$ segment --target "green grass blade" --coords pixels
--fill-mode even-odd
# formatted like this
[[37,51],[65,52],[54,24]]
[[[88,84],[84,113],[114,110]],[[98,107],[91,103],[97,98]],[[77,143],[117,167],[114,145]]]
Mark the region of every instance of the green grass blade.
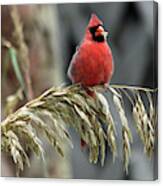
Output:
[[16,52],[14,48],[9,48],[9,54],[11,58],[12,65],[18,81],[19,81],[21,87],[25,92],[25,85],[23,77],[21,72],[20,69],[17,59]]

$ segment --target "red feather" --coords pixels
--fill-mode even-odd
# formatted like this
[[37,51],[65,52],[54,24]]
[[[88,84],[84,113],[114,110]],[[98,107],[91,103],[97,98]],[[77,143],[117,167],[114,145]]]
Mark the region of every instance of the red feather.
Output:
[[71,61],[68,71],[68,75],[72,82],[75,83],[81,83],[81,85],[85,88],[87,92],[90,96],[94,97],[94,91],[93,93],[88,90],[88,87],[102,84],[106,84],[109,83],[113,73],[113,68],[112,53],[110,48],[105,38],[105,34],[102,21],[94,14],[92,14],[91,18],[87,27],[86,30],[84,38],[81,44],[78,48]]
[[89,30],[90,27],[95,26],[96,26],[103,23],[93,14],[86,30],[86,33],[83,40],[81,44],[78,48],[71,61],[68,71],[68,75],[72,82],[75,83],[81,83],[84,87],[91,86],[108,83],[110,80],[112,76],[113,70],[112,55],[111,50],[109,46],[106,41],[102,42],[98,42],[94,41]]

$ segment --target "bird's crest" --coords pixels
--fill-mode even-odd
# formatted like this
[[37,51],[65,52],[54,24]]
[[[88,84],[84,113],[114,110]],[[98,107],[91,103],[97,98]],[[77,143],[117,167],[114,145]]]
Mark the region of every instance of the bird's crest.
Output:
[[94,13],[93,15],[92,13],[91,18],[88,25],[89,28],[92,27],[99,25],[103,25],[103,23]]

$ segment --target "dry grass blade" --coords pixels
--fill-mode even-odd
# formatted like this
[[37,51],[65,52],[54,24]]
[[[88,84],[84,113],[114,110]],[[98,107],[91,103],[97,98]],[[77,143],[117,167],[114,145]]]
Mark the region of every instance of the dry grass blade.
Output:
[[124,164],[126,173],[128,173],[129,157],[130,159],[131,154],[131,150],[130,143],[133,141],[130,129],[129,130],[128,124],[127,117],[126,117],[124,109],[122,105],[122,101],[120,97],[118,97],[115,93],[113,96],[113,100],[117,109],[117,111],[119,114],[122,125],[122,134],[123,146],[123,150]]
[[155,135],[155,129],[154,127],[155,123],[154,119],[155,117],[153,105],[152,100],[150,93],[146,94],[147,99],[148,97],[149,105],[149,115],[146,109],[142,99],[140,93],[136,93],[135,107],[133,109],[133,113],[135,121],[135,122],[137,125],[137,129],[138,133],[140,136],[144,145],[144,150],[146,154],[147,154],[150,158],[152,154],[154,149]]
[[157,121],[155,120],[156,118],[157,113],[156,112],[156,108],[153,107],[152,98],[150,93],[147,93],[147,95],[149,103],[149,107],[148,122],[147,126],[148,134],[146,142],[146,152],[149,157],[151,157],[154,150],[155,140],[155,135],[156,125]]
[[28,48],[26,44],[24,39],[23,26],[19,16],[19,14],[17,10],[17,7],[13,5],[11,11],[11,16],[14,27],[13,37],[14,37],[17,47],[16,47],[18,54],[18,58],[21,64],[22,70],[23,70],[24,78],[26,86],[27,96],[28,100],[31,100],[33,97],[32,85],[30,75],[30,63],[28,55]]
[[[148,157],[151,157],[154,151],[155,141],[156,136],[157,120],[157,108],[156,104],[157,98],[156,100],[158,88],[153,89],[147,88],[129,86],[121,85],[112,85],[111,88],[113,89],[117,89],[123,92],[127,98],[130,102],[132,106],[133,117],[135,121],[137,131],[144,145],[144,150]],[[145,107],[145,102],[148,102],[149,107]],[[144,94],[144,99],[142,99],[141,94]],[[113,93],[113,94],[117,95],[114,93]],[[130,92],[131,94],[128,93]]]
[[[68,126],[73,127],[77,131],[79,135],[86,143],[89,149],[89,160],[93,163],[97,163],[100,156],[101,165],[104,166],[106,151],[106,145],[109,145],[113,156],[114,161],[117,154],[117,151],[115,121],[109,107],[109,104],[104,96],[99,91],[98,93],[99,87],[93,87],[97,98],[93,98],[87,94],[83,88],[79,85],[74,85],[66,87],[52,88],[48,90],[39,97],[29,102],[14,113],[9,115],[1,124],[2,150],[8,152],[12,157],[19,170],[23,170],[24,164],[30,165],[26,150],[29,149],[37,155],[43,157],[44,152],[40,138],[44,136],[60,155],[64,157],[63,143],[69,143],[72,147],[72,141],[67,129]],[[152,98],[147,94],[150,106],[149,111],[149,117],[146,111],[141,97],[134,88],[133,95],[137,95],[136,98],[129,98],[132,99],[133,112],[137,125],[138,132],[144,143],[146,154],[152,154],[154,146],[155,126],[155,117],[156,113],[155,108],[152,103]],[[120,117],[122,125],[123,153],[125,170],[128,171],[129,160],[131,153],[131,147],[132,137],[131,132],[128,126],[128,122],[125,113],[123,104],[123,96],[113,87],[109,87],[108,90],[113,96],[113,100]],[[149,93],[149,90],[144,89]],[[129,89],[131,92],[131,87]]]
[[22,147],[17,136],[12,130],[8,130],[8,132],[3,135],[2,138],[2,142],[1,146],[6,152],[10,153],[12,157],[14,162],[16,165],[16,175],[19,175],[20,170],[22,171],[24,166],[24,162],[28,165],[26,166],[30,166],[29,158],[28,157],[26,153]]
[[139,134],[141,139],[144,144],[146,143],[147,129],[147,114],[145,110],[145,108],[140,95],[141,94],[137,93],[137,96],[135,100],[135,106],[133,108],[133,114],[135,121],[137,125],[136,125],[138,133]]
[[100,101],[99,105],[100,103],[101,111],[103,112],[104,116],[104,120],[103,120],[107,126],[107,131],[106,136],[107,134],[107,140],[112,152],[113,156],[113,163],[115,160],[115,158],[117,154],[117,150],[116,139],[115,134],[116,132],[115,125],[111,112],[109,108],[109,105],[107,101],[103,95],[98,93],[98,95],[97,93],[98,99],[96,99]]

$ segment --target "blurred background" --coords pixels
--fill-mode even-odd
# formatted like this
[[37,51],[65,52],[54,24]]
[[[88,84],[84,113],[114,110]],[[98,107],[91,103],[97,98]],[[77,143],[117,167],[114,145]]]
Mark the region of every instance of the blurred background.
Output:
[[[112,50],[114,61],[115,71],[110,84],[118,84],[140,86],[153,88],[157,88],[157,10],[153,1],[146,1],[144,2],[120,2],[98,3],[82,3],[43,5],[36,5],[2,6],[1,11],[2,15],[1,20],[2,37],[1,56],[2,68],[1,99],[2,111],[1,115],[2,119],[7,115],[15,110],[29,100],[39,95],[51,86],[65,84],[71,84],[67,77],[67,69],[71,60],[72,56],[83,37],[85,30],[90,18],[91,14],[94,13],[103,21],[105,28],[109,31],[108,42]],[[61,159],[48,144],[44,143],[44,147],[46,150],[46,164],[38,159],[30,152],[31,162],[31,168],[27,168],[20,176],[27,177],[45,177],[66,178],[89,179],[128,179],[153,180],[157,172],[157,148],[152,159],[148,159],[143,152],[143,147],[135,130],[130,114],[128,114],[129,124],[134,136],[134,141],[132,145],[132,157],[130,161],[128,176],[123,170],[123,163],[121,150],[121,134],[118,135],[118,147],[119,155],[114,164],[108,148],[107,153],[107,158],[103,168],[100,164],[94,165],[89,163],[87,149],[81,150],[79,137],[75,131],[71,130],[70,132],[73,138],[74,148],[70,149],[65,145],[67,155]],[[17,74],[15,73],[14,66],[9,56],[9,48],[14,48],[20,52],[24,48],[27,60],[23,61],[23,56],[18,56],[18,63],[24,77],[27,88],[28,95],[26,99],[21,91],[22,86],[21,81]],[[7,155],[2,153],[2,176],[14,176],[14,166],[11,160]],[[22,24],[22,28],[16,30],[16,17]],[[20,46],[20,41],[24,41],[24,45]],[[117,119],[117,131],[119,127]],[[16,35],[20,32],[19,36]]]

